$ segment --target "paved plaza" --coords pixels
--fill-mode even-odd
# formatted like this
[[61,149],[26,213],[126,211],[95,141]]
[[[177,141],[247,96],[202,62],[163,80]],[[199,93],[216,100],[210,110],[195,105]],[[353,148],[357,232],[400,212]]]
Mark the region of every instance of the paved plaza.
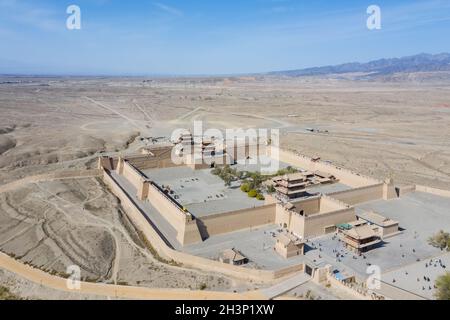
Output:
[[445,254],[437,256],[433,258],[411,264],[395,270],[382,274],[382,278],[381,280],[392,286],[394,286],[423,297],[427,299],[434,299],[435,287],[434,285],[437,278],[450,270],[450,253],[445,253]]
[[247,194],[241,191],[238,184],[235,184],[230,187],[225,186],[224,181],[217,176],[211,174],[211,169],[196,170],[186,167],[174,167],[176,168],[156,169],[148,170],[144,171],[147,176],[161,186],[169,187],[175,192],[171,196],[188,209],[194,216],[199,217],[231,211],[256,207],[265,205],[263,201],[248,197]]
[[357,209],[369,211],[375,211],[380,214],[387,217],[400,222],[400,227],[404,229],[404,232],[414,237],[414,233],[418,239],[426,242],[429,237],[435,234],[443,228],[450,226],[450,198],[442,197],[431,194],[419,192],[414,192],[403,196],[400,198],[387,201],[380,200],[359,205]]
[[297,264],[304,263],[308,259],[304,256],[299,256],[289,259],[285,259],[279,255],[274,251],[275,239],[275,235],[278,231],[277,225],[270,225],[249,230],[239,231],[222,235],[212,236],[201,243],[185,246],[182,250],[192,254],[212,259],[217,260],[221,252],[227,249],[234,248],[238,250],[251,261],[247,266],[248,267],[273,270]]

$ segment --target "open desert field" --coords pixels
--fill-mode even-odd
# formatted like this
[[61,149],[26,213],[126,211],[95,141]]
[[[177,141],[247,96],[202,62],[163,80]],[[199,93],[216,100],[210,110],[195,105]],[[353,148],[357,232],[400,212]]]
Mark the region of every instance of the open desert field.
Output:
[[202,120],[204,128],[278,128],[282,132],[282,147],[297,150],[307,155],[317,155],[324,159],[374,177],[393,177],[397,184],[415,183],[450,189],[450,129],[448,125],[450,118],[450,82],[429,82],[422,74],[408,80],[384,82],[353,81],[340,79],[298,78],[183,78],[179,79],[95,78],[82,79],[78,78],[4,78],[0,87],[0,106],[2,114],[0,121],[0,180],[4,183],[26,175],[62,168],[78,168],[93,166],[95,158],[100,152],[133,152],[140,146],[138,137],[169,137],[175,128],[191,128],[193,120]]

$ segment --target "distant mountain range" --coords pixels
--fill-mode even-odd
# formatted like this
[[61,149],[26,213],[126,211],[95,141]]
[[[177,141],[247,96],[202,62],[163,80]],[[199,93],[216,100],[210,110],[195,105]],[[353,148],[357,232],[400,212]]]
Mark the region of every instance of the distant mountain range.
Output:
[[379,77],[388,76],[399,73],[433,72],[442,71],[450,71],[450,53],[432,54],[423,53],[416,55],[399,58],[381,59],[364,63],[353,62],[332,66],[326,66],[295,70],[269,72],[268,75],[295,77],[336,75],[354,73],[362,73],[366,77]]

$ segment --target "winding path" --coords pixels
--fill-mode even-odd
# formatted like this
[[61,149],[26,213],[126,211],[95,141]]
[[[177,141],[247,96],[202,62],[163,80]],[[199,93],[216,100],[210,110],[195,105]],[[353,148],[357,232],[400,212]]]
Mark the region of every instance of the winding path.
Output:
[[261,299],[265,298],[259,292],[253,291],[245,293],[237,293],[210,291],[195,291],[179,289],[157,289],[142,287],[125,286],[96,283],[81,282],[80,290],[72,290],[68,288],[66,279],[52,275],[19,262],[3,253],[0,253],[0,268],[4,269],[35,283],[54,289],[67,292],[88,294],[111,298],[140,299],[163,300],[234,300]]

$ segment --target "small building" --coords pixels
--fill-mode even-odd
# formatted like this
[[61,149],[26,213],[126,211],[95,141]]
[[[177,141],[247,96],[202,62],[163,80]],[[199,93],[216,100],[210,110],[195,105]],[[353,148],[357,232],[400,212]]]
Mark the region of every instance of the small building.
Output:
[[219,261],[226,264],[237,265],[243,265],[248,263],[250,261],[237,250],[233,248],[234,249],[227,249],[221,253],[219,257]]
[[347,230],[345,229],[341,229],[342,240],[346,243],[347,248],[358,253],[366,252],[372,249],[379,244],[381,240],[378,234],[368,225],[364,224]]
[[356,221],[355,208],[327,196],[312,196],[299,201],[286,203],[280,202],[276,204],[276,210],[275,223],[282,228],[286,229],[291,233],[298,236],[302,239],[307,239],[335,232],[337,227],[341,224],[347,224],[352,221]]
[[314,173],[316,181],[319,183],[324,184],[331,183],[336,181],[336,177],[334,175],[321,171],[315,171]]
[[276,238],[276,243],[274,247],[274,250],[283,257],[287,259],[296,256],[304,254],[304,242],[294,235],[286,232],[279,234]]
[[363,221],[369,224],[376,233],[382,238],[384,238],[398,234],[399,230],[399,222],[383,216],[375,212],[371,211],[372,212],[366,212],[358,213],[357,216],[358,220]]

